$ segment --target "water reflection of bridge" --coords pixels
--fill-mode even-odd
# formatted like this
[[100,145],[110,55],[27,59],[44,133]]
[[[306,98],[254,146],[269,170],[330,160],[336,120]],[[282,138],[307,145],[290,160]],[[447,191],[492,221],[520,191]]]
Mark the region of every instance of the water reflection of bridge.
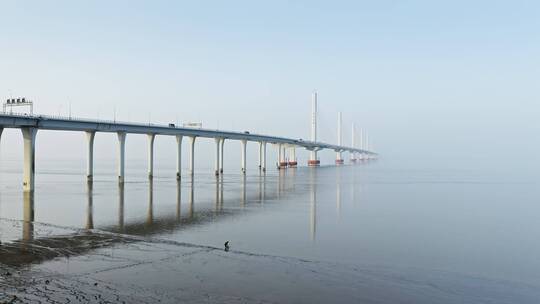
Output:
[[[257,203],[262,204],[269,201],[282,199],[287,193],[296,192],[295,181],[296,175],[290,171],[288,173],[280,172],[277,178],[274,189],[267,189],[270,184],[265,176],[261,176],[255,186],[257,192],[248,194],[246,177],[242,177],[240,184],[240,191],[238,199],[239,208],[230,208],[224,209],[224,192],[225,187],[223,178],[216,179],[214,190],[213,208],[196,210],[196,183],[193,179],[187,182],[189,184],[186,214],[182,214],[182,183],[178,182],[176,188],[176,212],[168,215],[156,217],[154,213],[154,185],[150,181],[148,185],[148,203],[146,216],[144,220],[126,222],[124,217],[125,207],[125,193],[124,185],[120,184],[118,188],[118,207],[117,224],[99,227],[100,231],[94,230],[94,196],[92,182],[87,185],[87,198],[86,219],[82,230],[62,235],[34,237],[35,201],[33,192],[27,192],[23,194],[23,210],[22,239],[1,245],[0,248],[0,259],[4,264],[19,265],[39,262],[60,256],[80,255],[92,250],[112,245],[116,243],[135,241],[132,236],[148,236],[165,233],[187,228],[191,226],[203,224],[239,214],[249,204],[253,205]],[[311,240],[315,239],[316,227],[317,181],[316,170],[310,170],[310,185],[307,190],[310,194],[310,228]],[[104,234],[99,231],[114,232]]]

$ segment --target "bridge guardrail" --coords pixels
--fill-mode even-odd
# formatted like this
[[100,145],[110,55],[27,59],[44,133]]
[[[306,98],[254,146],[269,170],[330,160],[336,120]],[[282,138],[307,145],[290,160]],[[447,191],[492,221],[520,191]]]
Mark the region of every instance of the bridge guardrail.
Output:
[[[109,124],[120,124],[134,126],[148,126],[166,128],[184,129],[206,131],[212,131],[257,137],[269,137],[286,140],[292,140],[300,146],[309,147],[318,147],[330,149],[342,148],[348,150],[357,150],[356,148],[340,146],[324,143],[288,138],[280,136],[273,136],[254,133],[246,134],[243,132],[218,129],[193,128],[185,127],[171,127],[167,124],[159,124],[150,123],[146,124],[130,122],[126,121],[112,120],[89,118],[57,115],[37,114],[32,114],[16,112],[8,113],[4,111],[0,115],[13,116],[18,116],[26,118],[43,119],[50,119],[72,121]],[[367,151],[363,151],[367,153],[374,153]]]

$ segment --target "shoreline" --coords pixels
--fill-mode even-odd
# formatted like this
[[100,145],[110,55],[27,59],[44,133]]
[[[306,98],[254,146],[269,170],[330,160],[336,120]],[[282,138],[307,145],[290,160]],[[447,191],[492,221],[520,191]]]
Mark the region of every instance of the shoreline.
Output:
[[[191,303],[329,303],[457,303],[507,303],[511,300],[521,303],[535,303],[540,296],[538,288],[517,283],[477,278],[442,272],[352,265],[314,261],[245,252],[226,251],[214,247],[192,244],[185,244],[152,237],[141,238],[94,230],[77,229],[34,223],[34,239],[3,243],[0,247],[1,303],[19,303],[53,301],[64,303],[99,303],[103,302],[124,303],[182,302]],[[24,223],[20,221],[0,219],[2,229],[22,229]],[[5,264],[6,257],[11,256],[12,265]],[[24,259],[28,255],[35,258],[34,262]],[[22,257],[17,264],[16,256]]]

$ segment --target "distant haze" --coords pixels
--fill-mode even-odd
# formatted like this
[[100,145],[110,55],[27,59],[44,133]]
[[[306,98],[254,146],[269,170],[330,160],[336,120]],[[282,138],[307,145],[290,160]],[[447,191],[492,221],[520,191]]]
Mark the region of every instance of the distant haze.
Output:
[[[319,140],[335,143],[337,112],[343,111],[344,144],[350,144],[351,123],[368,130],[376,150],[385,161],[411,164],[432,163],[447,166],[472,166],[540,169],[540,4],[536,1],[289,1],[256,2],[250,1],[90,1],[1,1],[0,98],[24,96],[36,101],[36,113],[68,115],[70,105],[73,116],[112,119],[115,108],[119,120],[161,123],[199,121],[208,127],[309,139],[310,95],[315,88],[319,93]],[[84,158],[84,134],[45,131],[38,134],[37,158]],[[20,158],[22,139],[18,130],[6,130],[2,136],[0,158]],[[115,135],[96,136],[96,157],[115,159]],[[128,136],[127,158],[146,157],[146,136]],[[174,138],[157,137],[156,157],[174,159]],[[214,141],[201,140],[198,151],[197,165],[210,167]],[[240,144],[226,142],[227,166],[239,166]],[[256,144],[249,148],[250,167],[256,167]],[[323,152],[322,162],[331,162],[335,156],[333,152]],[[299,161],[304,165],[308,154],[301,152]]]

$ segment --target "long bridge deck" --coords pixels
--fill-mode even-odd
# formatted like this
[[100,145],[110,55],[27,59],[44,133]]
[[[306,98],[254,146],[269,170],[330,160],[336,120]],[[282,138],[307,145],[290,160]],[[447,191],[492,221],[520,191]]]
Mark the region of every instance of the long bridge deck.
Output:
[[[35,163],[35,141],[38,130],[79,131],[86,133],[88,146],[87,154],[87,177],[89,182],[93,180],[93,145],[96,132],[109,132],[118,134],[118,178],[120,183],[124,183],[125,144],[126,134],[146,134],[148,138],[148,177],[153,178],[153,160],[154,140],[156,135],[175,136],[178,144],[176,165],[177,169],[177,179],[181,179],[181,147],[183,137],[188,137],[190,146],[189,153],[189,171],[192,176],[194,172],[195,144],[196,138],[213,138],[216,143],[215,172],[216,176],[223,174],[223,147],[225,140],[239,140],[242,144],[241,170],[245,175],[246,169],[246,143],[250,141],[259,143],[259,169],[264,172],[266,168],[266,143],[274,144],[279,147],[278,168],[294,167],[297,165],[295,148],[300,147],[312,151],[308,165],[318,166],[317,151],[327,149],[336,151],[340,159],[335,162],[342,165],[341,152],[350,152],[352,161],[356,161],[356,155],[360,155],[360,160],[372,158],[376,153],[358,148],[312,141],[275,136],[209,129],[179,127],[173,124],[166,125],[137,123],[78,118],[49,116],[45,115],[11,114],[2,113],[0,117],[0,137],[4,128],[18,128],[22,130],[24,149],[23,176],[23,187],[25,191],[33,191],[34,187]],[[286,157],[288,149],[291,157]]]
[[309,150],[318,150],[327,149],[338,151],[354,152],[368,154],[374,154],[368,151],[352,147],[334,145],[321,142],[315,142],[304,140],[275,136],[229,131],[199,128],[193,128],[163,125],[148,123],[147,124],[94,119],[76,118],[42,115],[6,114],[0,113],[0,128],[14,128],[33,127],[45,130],[75,131],[124,133],[166,135],[173,136],[181,135],[208,138],[219,138],[237,140],[243,140],[255,142],[265,142],[275,144],[283,144],[303,147]]

